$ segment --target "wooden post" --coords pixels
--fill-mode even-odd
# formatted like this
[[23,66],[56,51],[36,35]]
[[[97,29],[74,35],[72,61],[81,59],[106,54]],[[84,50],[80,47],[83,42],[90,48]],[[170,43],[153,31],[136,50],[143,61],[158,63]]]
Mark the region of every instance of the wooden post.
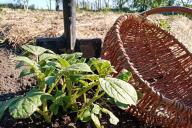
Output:
[[76,3],[75,1],[77,0],[63,0],[63,6],[64,22],[64,29],[66,42],[66,46],[67,50],[74,50],[76,39]]
[[[93,57],[100,57],[101,48],[102,42],[102,40],[98,38],[92,39],[76,39],[76,0],[63,0],[63,6],[64,24],[64,36],[59,37],[55,38],[38,38],[36,42],[38,46],[41,46],[52,50],[57,53],[61,53],[65,52],[69,53],[74,52],[82,52],[84,57],[88,58]],[[85,4],[85,0],[83,0]]]

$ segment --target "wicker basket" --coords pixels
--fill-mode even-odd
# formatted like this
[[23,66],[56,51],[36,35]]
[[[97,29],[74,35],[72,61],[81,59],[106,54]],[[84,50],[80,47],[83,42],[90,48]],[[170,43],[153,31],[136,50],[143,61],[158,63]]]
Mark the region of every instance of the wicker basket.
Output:
[[112,65],[114,65],[116,70],[119,72],[124,68],[128,69],[133,73],[134,83],[135,88],[139,91],[143,93],[143,95],[141,99],[136,106],[130,106],[127,111],[131,113],[139,119],[144,121],[149,124],[156,126],[187,128],[192,128],[192,54],[173,36],[148,20],[145,17],[151,14],[157,13],[168,12],[176,12],[187,13],[192,14],[192,9],[181,7],[164,7],[151,10],[146,12],[141,15],[131,15],[129,14],[121,16],[115,23],[107,34],[103,45],[102,54],[102,58],[106,59],[111,61]]

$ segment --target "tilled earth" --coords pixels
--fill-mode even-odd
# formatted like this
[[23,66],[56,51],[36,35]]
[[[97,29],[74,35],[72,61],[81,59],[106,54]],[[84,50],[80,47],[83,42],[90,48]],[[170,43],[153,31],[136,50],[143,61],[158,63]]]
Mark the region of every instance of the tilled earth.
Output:
[[14,50],[9,45],[5,44],[1,44],[0,47],[0,100],[2,100],[6,98],[10,98],[8,97],[8,93],[11,97],[14,93],[18,93],[31,87],[35,83],[34,79],[26,77],[27,78],[19,78],[20,71],[19,69],[15,69],[16,65],[17,62],[14,59],[14,58],[16,55]]

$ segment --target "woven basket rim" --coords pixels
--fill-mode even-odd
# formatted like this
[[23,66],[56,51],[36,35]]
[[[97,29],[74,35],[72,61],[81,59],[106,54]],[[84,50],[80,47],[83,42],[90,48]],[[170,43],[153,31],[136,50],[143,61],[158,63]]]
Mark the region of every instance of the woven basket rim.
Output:
[[180,108],[184,109],[187,113],[189,110],[192,115],[192,106],[187,106],[183,104],[176,100],[170,99],[164,96],[157,91],[152,87],[151,87],[149,82],[143,79],[141,75],[139,73],[136,68],[134,68],[131,64],[130,59],[126,53],[125,49],[123,45],[123,41],[121,39],[119,28],[120,28],[123,22],[127,20],[127,18],[131,16],[132,17],[151,26],[156,27],[164,33],[172,38],[172,39],[177,41],[179,46],[183,48],[191,57],[192,55],[187,48],[172,35],[168,32],[162,29],[154,23],[142,16],[138,14],[125,14],[123,15],[117,19],[114,25],[114,29],[116,30],[117,38],[117,39],[120,44],[119,47],[120,45],[121,50],[123,50],[123,54],[127,60],[127,61],[130,65],[131,70],[133,71],[130,71],[135,73],[135,77],[143,84],[148,86],[146,86],[154,95],[158,95],[158,97],[162,98],[162,101],[169,106],[173,106],[171,105],[178,106],[184,106]]
[[[192,15],[192,9],[188,9],[184,12],[182,7],[171,7],[166,10],[158,9],[144,13],[147,15],[141,15],[125,14],[119,17],[111,28],[108,32],[104,40],[101,57],[110,61],[115,67],[119,74],[123,68],[128,69],[131,73],[132,71],[133,81],[129,81],[134,84],[133,85],[139,92],[143,93],[143,97],[139,100],[136,106],[131,105],[126,111],[148,124],[155,126],[172,127],[181,127],[192,128],[192,109],[190,97],[191,97],[191,83],[192,81],[190,76],[192,72],[191,71],[191,67],[188,67],[191,65],[192,55],[187,48],[172,35],[168,32],[162,29],[151,21],[147,20],[146,16],[153,14],[169,11],[185,13],[189,11]],[[173,86],[174,82],[170,82],[166,83],[166,81],[172,80],[173,77],[179,81],[174,81],[179,83],[175,87]],[[169,90],[165,91],[172,88],[176,92],[178,87],[178,89],[182,89],[182,91],[172,95],[173,91]],[[150,64],[146,68],[138,64]],[[158,83],[149,80],[154,78]],[[180,69],[177,72],[174,70],[178,68]],[[181,77],[178,78],[177,75],[181,75]],[[138,57],[138,59],[134,59],[134,57]],[[162,62],[158,60],[162,58]],[[164,89],[164,82],[166,87]],[[146,71],[150,68],[149,72]],[[157,79],[156,77],[162,77]],[[162,84],[162,90],[160,89]],[[176,73],[176,77],[175,76],[174,73]],[[149,36],[149,39],[146,38]],[[116,76],[117,74],[113,74]]]

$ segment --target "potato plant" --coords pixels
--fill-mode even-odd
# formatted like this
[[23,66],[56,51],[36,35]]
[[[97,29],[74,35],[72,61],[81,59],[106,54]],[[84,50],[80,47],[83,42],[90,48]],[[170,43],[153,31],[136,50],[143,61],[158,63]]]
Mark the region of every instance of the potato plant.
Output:
[[[64,54],[59,55],[47,49],[41,47],[29,45],[25,45],[21,47],[26,51],[26,56],[19,56],[15,59],[19,61],[19,62],[16,68],[22,68],[20,75],[20,77],[30,76],[35,78],[37,81],[37,86],[33,88],[23,96],[18,96],[9,100],[4,102],[0,102],[1,106],[0,111],[0,120],[7,109],[11,116],[17,119],[23,119],[28,118],[35,113],[39,113],[43,117],[46,122],[51,123],[52,116],[57,114],[61,111],[64,113],[69,113],[73,112],[77,113],[76,119],[86,122],[92,120],[97,128],[102,127],[99,120],[102,114],[108,114],[110,118],[109,122],[115,125],[120,121],[112,112],[107,109],[102,107],[97,101],[103,97],[107,97],[115,104],[120,108],[125,109],[131,104],[135,105],[137,102],[137,94],[134,88],[127,82],[131,75],[126,69],[120,74],[118,78],[114,78],[109,74],[115,72],[109,61],[100,59],[93,58],[89,60],[89,61],[82,57],[82,53]],[[77,104],[81,101],[81,105]]]

